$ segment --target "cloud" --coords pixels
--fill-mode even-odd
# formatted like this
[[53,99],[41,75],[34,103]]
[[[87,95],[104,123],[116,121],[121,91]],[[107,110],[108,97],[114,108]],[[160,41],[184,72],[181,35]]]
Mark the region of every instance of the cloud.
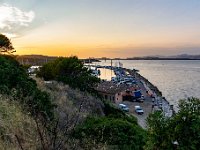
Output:
[[17,34],[13,33],[2,33],[2,34],[7,36],[9,38],[13,38],[17,37]]
[[33,11],[29,11],[27,12],[23,11],[16,7],[11,6],[7,4],[2,4],[4,5],[0,5],[0,29],[5,31],[6,30],[12,30],[14,28],[24,27],[29,26],[29,25],[33,20],[35,17],[35,13]]

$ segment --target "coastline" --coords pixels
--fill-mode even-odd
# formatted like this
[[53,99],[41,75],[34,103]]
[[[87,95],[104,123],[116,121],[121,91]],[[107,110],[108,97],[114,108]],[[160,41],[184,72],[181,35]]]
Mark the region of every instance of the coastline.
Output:
[[[171,117],[175,112],[173,106],[167,101],[165,97],[162,96],[162,92],[154,85],[147,79],[138,73],[138,70],[133,69],[133,70],[121,67],[106,66],[102,66],[98,65],[98,66],[91,65],[91,66],[97,68],[95,69],[102,68],[112,70],[114,71],[115,75],[116,76],[120,76],[122,75],[132,77],[136,80],[137,84],[127,86],[123,85],[118,85],[118,83],[114,83],[111,81],[102,81],[103,86],[100,88],[98,88],[98,91],[102,94],[104,98],[112,102],[117,108],[120,103],[126,104],[129,108],[129,113],[130,115],[134,115],[138,120],[138,122],[142,128],[146,128],[146,120],[150,113],[159,110],[163,112],[164,116],[169,117]],[[119,99],[118,95],[122,95],[126,92],[122,92],[123,91],[129,91],[132,87],[134,90],[135,86],[137,86],[139,90],[141,90],[142,95],[144,95],[145,99],[143,103],[130,101],[125,100],[117,101]],[[135,111],[135,106],[138,106],[137,105],[141,106],[144,110],[144,114],[142,115],[138,115]],[[125,74],[117,74],[118,70],[120,72],[125,72]],[[118,91],[114,93],[114,91]],[[122,94],[120,94],[120,90]],[[113,99],[117,99],[117,100],[113,100]],[[113,98],[116,97],[118,98]]]
[[160,107],[164,113],[165,115],[166,116],[171,117],[175,112],[173,105],[170,105],[170,103],[166,98],[162,96],[162,92],[154,85],[147,79],[138,73],[138,71],[133,69],[133,70],[125,68],[122,68],[125,70],[130,73],[130,74],[134,76],[134,75],[139,78],[139,79],[143,84],[147,90],[151,92],[154,96],[152,97],[155,97],[155,100],[158,106],[160,102],[162,103],[162,107]]

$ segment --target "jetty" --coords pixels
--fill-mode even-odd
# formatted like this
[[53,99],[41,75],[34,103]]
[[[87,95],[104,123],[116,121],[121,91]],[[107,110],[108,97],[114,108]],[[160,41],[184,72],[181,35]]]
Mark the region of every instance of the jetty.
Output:
[[[126,104],[129,108],[129,112],[127,112],[131,115],[133,115],[138,119],[138,123],[142,126],[140,127],[146,128],[146,120],[149,114],[155,111],[160,110],[166,117],[170,117],[172,116],[174,112],[173,105],[169,105],[171,104],[162,96],[162,92],[158,91],[160,90],[150,82],[147,79],[140,75],[138,70],[134,69],[129,69],[121,67],[107,66],[102,66],[98,65],[98,66],[93,65],[92,67],[95,67],[95,69],[101,68],[113,70],[115,77],[112,77],[110,81],[108,81],[102,80],[100,84],[97,86],[96,90],[101,94],[104,99],[109,101],[113,103],[117,107],[121,104]],[[142,115],[138,115],[135,111],[135,106],[139,106],[138,105],[144,110],[144,114]],[[139,96],[138,95],[137,97],[138,93],[140,93]]]

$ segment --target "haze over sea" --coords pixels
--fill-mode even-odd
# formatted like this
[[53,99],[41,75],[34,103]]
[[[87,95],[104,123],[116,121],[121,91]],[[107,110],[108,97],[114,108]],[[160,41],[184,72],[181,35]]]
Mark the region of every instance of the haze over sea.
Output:
[[[200,98],[200,60],[120,60],[121,63],[123,63],[123,67],[131,69],[138,69],[140,74],[146,78],[158,88],[163,94],[163,95],[169,102],[177,107],[178,101],[180,99],[191,97],[196,97]],[[110,59],[106,61],[103,61],[99,64],[106,65],[111,65]],[[113,65],[117,64],[120,61],[116,60],[113,60]]]

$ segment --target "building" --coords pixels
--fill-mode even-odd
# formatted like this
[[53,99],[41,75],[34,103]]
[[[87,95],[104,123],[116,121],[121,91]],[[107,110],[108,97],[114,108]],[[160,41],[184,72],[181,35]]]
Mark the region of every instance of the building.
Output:
[[102,81],[98,86],[96,89],[101,96],[106,100],[110,100],[108,101],[115,103],[119,103],[126,100],[131,100],[133,96],[133,92],[138,89],[138,87],[135,83],[135,85],[125,85],[127,84],[118,85],[110,81]]

